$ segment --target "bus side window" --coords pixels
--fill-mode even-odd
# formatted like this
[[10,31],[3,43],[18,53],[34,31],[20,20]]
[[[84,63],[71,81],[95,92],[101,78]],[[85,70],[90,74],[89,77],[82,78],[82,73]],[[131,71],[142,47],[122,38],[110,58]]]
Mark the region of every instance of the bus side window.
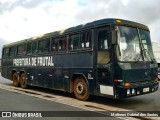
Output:
[[12,57],[16,55],[16,48],[15,47],[11,47],[9,52],[9,56]]
[[39,41],[38,44],[38,53],[42,53],[43,51],[43,41]]
[[26,47],[23,43],[21,46],[20,44],[17,48],[17,54],[20,55],[27,53],[26,52]]
[[66,48],[66,37],[61,37],[59,41],[59,46],[58,49],[59,47],[58,51],[64,51]]
[[72,36],[69,36],[69,41],[68,48],[69,50],[73,50],[73,41]]
[[9,48],[5,48],[4,50],[3,48],[3,57],[8,57],[9,55]]
[[28,43],[27,46],[27,54],[32,54],[32,43]]
[[105,29],[104,31],[100,31],[98,34],[98,50],[104,50],[108,49],[108,43],[107,39],[108,35],[107,37],[107,32]]
[[44,51],[48,53],[49,51],[50,53],[50,38],[47,38],[46,42],[45,40]]
[[81,35],[79,34],[73,34],[75,35],[71,35],[69,38],[69,42],[68,49],[71,50],[78,50],[82,49],[81,39]]
[[109,48],[108,45],[108,35],[107,30],[100,30],[98,33],[98,48],[97,59],[97,63],[100,64],[106,64],[110,61],[110,57],[108,49]]
[[82,32],[81,35],[81,39],[80,43],[82,47],[82,49],[89,48],[91,48],[91,31],[84,31],[86,32]]
[[50,49],[50,40],[49,39],[45,40],[47,39],[39,41],[38,45],[39,47],[38,48],[38,52],[41,53],[48,53]]
[[75,34],[77,35],[73,35],[72,39],[73,37],[73,48],[74,50],[79,49],[81,48],[79,42],[80,42],[80,38],[79,34]]
[[32,44],[32,54],[36,54],[37,52],[37,42],[35,40]]
[[58,51],[58,38],[51,38],[51,51],[54,52]]

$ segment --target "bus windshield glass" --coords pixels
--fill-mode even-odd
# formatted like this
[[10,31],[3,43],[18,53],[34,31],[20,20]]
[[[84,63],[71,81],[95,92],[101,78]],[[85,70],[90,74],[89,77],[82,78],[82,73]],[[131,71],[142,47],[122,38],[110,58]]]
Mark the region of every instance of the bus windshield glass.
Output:
[[[119,48],[119,52],[118,57],[120,61],[134,61],[132,62],[139,61],[152,61],[153,59],[154,58],[152,49],[151,44],[150,38],[149,31],[147,31],[135,28],[123,26],[118,26],[118,38]],[[143,44],[140,44],[141,43]]]
[[142,54],[144,57],[144,61],[150,61],[154,60],[154,54],[153,53],[151,41],[149,31],[142,30],[140,29],[139,31],[140,37],[142,44]]

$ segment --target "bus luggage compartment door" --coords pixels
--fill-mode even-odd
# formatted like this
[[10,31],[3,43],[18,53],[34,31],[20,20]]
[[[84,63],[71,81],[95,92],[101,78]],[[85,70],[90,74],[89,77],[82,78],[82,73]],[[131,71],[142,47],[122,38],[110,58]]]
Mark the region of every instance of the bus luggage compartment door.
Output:
[[98,68],[98,83],[100,87],[100,93],[103,94],[108,95],[113,97],[114,95],[114,90],[113,86],[112,73],[110,67],[105,67],[107,68]]

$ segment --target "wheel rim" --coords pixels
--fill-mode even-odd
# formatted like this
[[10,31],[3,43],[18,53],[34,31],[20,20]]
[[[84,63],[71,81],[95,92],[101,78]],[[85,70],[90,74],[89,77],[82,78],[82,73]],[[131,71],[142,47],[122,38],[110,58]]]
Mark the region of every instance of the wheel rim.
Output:
[[16,73],[14,73],[13,76],[13,85],[17,87],[18,85],[18,77]]
[[77,84],[76,88],[76,92],[79,94],[83,94],[84,93],[84,89],[83,82],[82,84],[81,82]]
[[80,77],[81,78],[77,78],[74,83],[74,93],[76,98],[83,101],[87,100],[89,97],[89,92],[88,87],[85,80],[84,79]]
[[25,85],[25,79],[24,75],[21,79],[21,84],[24,85]]
[[21,74],[20,83],[22,88],[25,89],[27,88],[27,82],[25,76],[25,74],[23,73]]

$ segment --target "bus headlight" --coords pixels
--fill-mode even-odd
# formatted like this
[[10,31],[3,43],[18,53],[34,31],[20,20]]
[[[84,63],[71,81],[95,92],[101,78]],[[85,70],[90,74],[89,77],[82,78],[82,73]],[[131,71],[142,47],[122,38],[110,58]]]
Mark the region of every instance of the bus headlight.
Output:
[[135,89],[132,89],[132,95],[135,95],[136,93]]
[[137,91],[137,95],[141,94],[140,93],[140,91]]
[[127,95],[131,95],[130,89],[127,89]]

